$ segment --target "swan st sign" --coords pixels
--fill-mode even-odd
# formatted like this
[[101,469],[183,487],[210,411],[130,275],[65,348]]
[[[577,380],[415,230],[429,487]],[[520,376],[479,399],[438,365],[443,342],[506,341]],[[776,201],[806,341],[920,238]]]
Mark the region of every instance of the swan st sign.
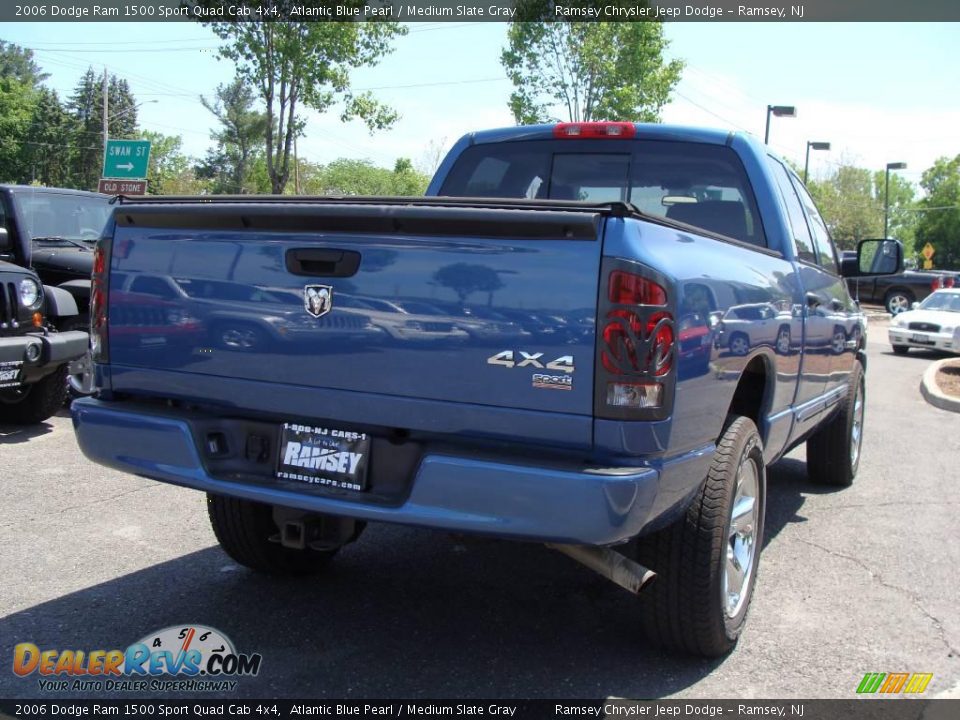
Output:
[[108,140],[105,149],[102,177],[106,179],[146,179],[151,144],[148,140]]

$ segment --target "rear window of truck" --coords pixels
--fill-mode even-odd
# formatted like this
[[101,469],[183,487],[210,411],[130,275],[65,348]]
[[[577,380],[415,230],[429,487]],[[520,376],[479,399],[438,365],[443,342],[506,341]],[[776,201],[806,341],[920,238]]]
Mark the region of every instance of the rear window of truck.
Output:
[[456,161],[439,193],[444,196],[573,200],[596,202],[622,201],[631,203],[647,214],[671,219],[765,248],[766,242],[753,194],[742,164],[734,151],[726,146],[673,141],[585,142],[544,140],[480,144],[467,148]]

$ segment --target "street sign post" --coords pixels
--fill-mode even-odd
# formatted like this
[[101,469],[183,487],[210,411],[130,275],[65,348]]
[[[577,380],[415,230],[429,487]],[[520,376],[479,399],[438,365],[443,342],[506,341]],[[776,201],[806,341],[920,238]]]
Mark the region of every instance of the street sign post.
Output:
[[147,180],[117,180],[101,178],[98,184],[98,192],[113,195],[145,195]]
[[930,261],[935,254],[935,249],[929,241],[921,250],[921,254],[926,260]]
[[146,178],[151,144],[145,140],[107,140],[104,158],[102,177],[112,179],[141,179]]

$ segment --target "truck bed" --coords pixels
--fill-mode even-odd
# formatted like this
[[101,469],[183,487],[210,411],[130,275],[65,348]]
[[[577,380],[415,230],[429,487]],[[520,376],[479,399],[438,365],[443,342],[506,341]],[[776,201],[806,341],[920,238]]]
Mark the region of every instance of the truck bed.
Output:
[[[170,397],[263,413],[284,413],[288,420],[333,418],[342,423],[376,424],[414,431],[467,434],[584,448],[591,446],[595,322],[603,226],[609,216],[624,212],[623,206],[550,201],[491,201],[437,198],[215,198],[122,199],[117,211],[110,263],[110,364],[104,386],[114,393]],[[537,413],[551,413],[551,424],[537,422]]]

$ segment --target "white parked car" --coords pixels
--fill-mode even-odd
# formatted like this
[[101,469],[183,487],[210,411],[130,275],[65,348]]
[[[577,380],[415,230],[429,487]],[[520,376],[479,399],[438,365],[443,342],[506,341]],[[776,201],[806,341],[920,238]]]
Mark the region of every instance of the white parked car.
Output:
[[913,309],[893,317],[888,330],[889,340],[895,353],[904,354],[912,347],[940,350],[960,354],[960,289],[941,289],[932,293],[920,304],[915,303]]

